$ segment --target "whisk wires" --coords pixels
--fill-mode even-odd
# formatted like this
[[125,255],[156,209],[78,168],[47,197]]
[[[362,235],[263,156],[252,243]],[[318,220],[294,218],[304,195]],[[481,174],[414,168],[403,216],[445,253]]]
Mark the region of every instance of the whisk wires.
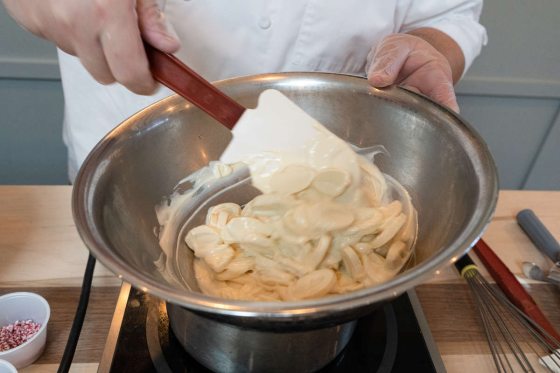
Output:
[[[520,310],[500,291],[489,284],[469,257],[465,256],[455,264],[470,288],[482,323],[494,363],[498,372],[536,372],[535,368],[524,351],[532,352],[537,356],[542,365],[552,371],[560,370],[560,342],[553,337]],[[551,355],[551,358],[541,358],[542,355]]]

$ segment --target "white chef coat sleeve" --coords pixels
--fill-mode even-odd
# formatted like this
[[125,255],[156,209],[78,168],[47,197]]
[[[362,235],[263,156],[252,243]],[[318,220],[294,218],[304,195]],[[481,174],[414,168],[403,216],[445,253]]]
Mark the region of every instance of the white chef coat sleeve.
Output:
[[425,0],[421,1],[407,0],[399,1],[397,12],[402,21],[400,28],[397,32],[408,32],[418,28],[427,27],[438,29],[448,35],[457,42],[463,52],[465,59],[465,66],[464,73],[468,70],[475,58],[479,55],[483,45],[487,44],[487,36],[485,28],[479,22],[480,15],[482,10],[483,0]]

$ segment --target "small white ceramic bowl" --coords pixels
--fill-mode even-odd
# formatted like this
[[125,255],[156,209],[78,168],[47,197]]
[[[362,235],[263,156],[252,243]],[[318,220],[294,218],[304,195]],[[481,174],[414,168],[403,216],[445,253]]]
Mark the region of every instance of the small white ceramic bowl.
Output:
[[48,302],[41,296],[37,294],[28,292],[16,292],[0,296],[0,327],[11,324],[18,320],[26,320],[30,319],[37,323],[41,324],[39,331],[24,343],[12,349],[0,352],[0,360],[5,360],[12,364],[19,369],[23,368],[33,363],[42,353],[45,347],[47,334],[47,326],[50,316],[50,308]]
[[17,373],[17,369],[9,362],[5,360],[0,360],[0,373]]

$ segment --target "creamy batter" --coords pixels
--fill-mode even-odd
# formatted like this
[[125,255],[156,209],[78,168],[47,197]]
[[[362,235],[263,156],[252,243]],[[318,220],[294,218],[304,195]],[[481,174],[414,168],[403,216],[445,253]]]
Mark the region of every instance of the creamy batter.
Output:
[[[184,239],[195,255],[194,268],[197,282],[203,293],[225,298],[270,301],[307,299],[356,290],[388,280],[399,272],[410,256],[416,233],[416,213],[405,190],[387,175],[382,174],[372,161],[359,155],[346,143],[318,124],[316,137],[305,148],[295,152],[257,154],[247,158],[244,163],[249,166],[252,184],[263,193],[243,206],[233,202],[218,204],[208,210],[205,223],[190,230]],[[179,223],[172,218],[193,198],[193,193],[202,185],[227,175],[243,165],[226,165],[215,162],[187,179],[194,185],[186,193],[174,195],[169,202],[158,208],[158,218],[163,228],[160,235],[160,242],[168,261],[172,254],[174,238],[168,235],[179,230],[165,228]]]

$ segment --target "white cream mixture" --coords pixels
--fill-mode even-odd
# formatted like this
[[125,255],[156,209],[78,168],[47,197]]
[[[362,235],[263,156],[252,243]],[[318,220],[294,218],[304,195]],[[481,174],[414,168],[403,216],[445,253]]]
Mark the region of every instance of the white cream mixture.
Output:
[[[318,124],[316,138],[304,148],[294,152],[257,154],[244,161],[249,167],[253,185],[263,193],[243,206],[233,203],[223,203],[209,209],[205,224],[195,227],[187,233],[185,241],[195,254],[194,268],[199,287],[204,293],[224,298],[269,301],[306,299],[351,291],[383,282],[395,276],[410,257],[417,227],[415,211],[405,190],[396,182],[380,172],[373,162],[355,153],[347,144]],[[177,234],[178,214],[200,186],[229,174],[241,165],[226,165],[215,162],[187,179],[194,185],[186,193],[174,195],[170,202],[157,207],[158,219],[163,228],[160,233],[160,240],[167,262],[171,259],[176,237],[169,236],[171,231]]]

